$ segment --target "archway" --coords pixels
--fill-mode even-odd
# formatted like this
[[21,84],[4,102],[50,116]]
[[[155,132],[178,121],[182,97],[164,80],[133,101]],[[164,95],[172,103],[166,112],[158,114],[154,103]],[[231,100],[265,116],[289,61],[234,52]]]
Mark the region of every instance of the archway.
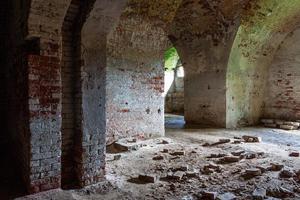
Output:
[[105,138],[106,128],[105,109],[106,101],[105,81],[106,75],[105,71],[106,63],[106,39],[108,34],[118,19],[125,1],[95,1],[93,0],[84,2],[75,0],[70,5],[69,10],[65,18],[65,22],[63,26],[63,42],[62,91],[63,95],[62,102],[62,111],[63,115],[62,124],[62,186],[67,189],[77,187],[83,187],[100,181],[104,179],[105,158]]
[[[226,98],[228,103],[226,110],[226,126],[230,128],[257,124],[263,113],[263,104],[269,67],[276,51],[281,42],[294,28],[299,21],[299,2],[295,1],[258,1],[256,2],[250,2],[248,10],[243,15],[243,19],[232,48],[227,71],[227,79],[226,83],[227,91]],[[253,12],[258,13],[265,13],[261,16],[260,14],[252,15]]]
[[283,40],[274,56],[273,60],[268,70],[268,76],[266,86],[266,90],[264,98],[263,117],[266,118],[283,120],[290,121],[294,121],[299,120],[300,116],[300,100],[299,93],[300,89],[299,78],[300,74],[299,61],[300,50],[298,41],[300,40],[300,29],[296,28],[293,32],[289,33],[285,39]]
[[166,51],[164,56],[165,62],[165,80],[164,91],[163,95],[165,99],[165,128],[183,128],[185,123],[184,118],[184,68],[181,61],[177,51],[174,46]]

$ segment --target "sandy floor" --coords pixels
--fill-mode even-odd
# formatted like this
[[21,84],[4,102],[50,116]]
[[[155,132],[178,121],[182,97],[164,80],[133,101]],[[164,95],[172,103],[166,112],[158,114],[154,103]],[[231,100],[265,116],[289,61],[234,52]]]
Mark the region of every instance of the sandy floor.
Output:
[[[191,200],[196,199],[208,199],[200,196],[209,192],[216,192],[217,199],[238,199],[242,200],[253,199],[253,192],[257,189],[267,192],[268,199],[300,199],[300,182],[295,174],[300,168],[300,158],[288,156],[292,152],[300,152],[300,131],[284,131],[276,129],[256,128],[247,128],[238,130],[206,129],[181,129],[184,125],[182,117],[167,117],[166,122],[166,137],[134,142],[125,140],[126,145],[133,147],[135,150],[122,153],[107,155],[107,182],[78,191],[67,191],[57,190],[26,197],[21,199],[42,199],[63,200],[76,199],[80,200],[101,199],[175,199]],[[234,144],[233,142],[243,135],[259,136],[263,139],[261,143],[246,143]],[[242,159],[237,162],[229,164],[220,163],[224,156],[232,156],[232,152],[238,153],[240,151]],[[246,169],[262,169],[262,174],[249,179],[244,176]],[[146,175],[156,179],[154,183],[141,183],[141,179],[136,179],[140,175]],[[272,163],[281,164],[285,167],[281,171],[273,171],[269,169]],[[221,139],[230,139],[230,143],[208,146],[203,144],[217,142]],[[284,170],[291,172],[290,178],[280,178],[279,174]],[[235,198],[227,197],[234,194]],[[154,157],[161,160],[153,160]],[[207,158],[209,157],[220,157],[218,158]],[[207,166],[210,166],[207,173]],[[176,155],[184,153],[184,155]]]

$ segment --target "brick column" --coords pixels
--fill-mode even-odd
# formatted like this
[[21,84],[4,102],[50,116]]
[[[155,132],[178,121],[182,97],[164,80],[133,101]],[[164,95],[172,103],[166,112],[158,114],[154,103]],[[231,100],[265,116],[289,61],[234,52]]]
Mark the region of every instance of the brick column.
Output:
[[60,68],[59,58],[50,56],[30,55],[28,57],[28,73],[29,81],[28,79],[29,93],[29,127],[31,136],[30,141],[30,185],[29,192],[34,193],[56,188],[59,188],[61,183],[61,104],[60,106],[61,98],[61,91]]

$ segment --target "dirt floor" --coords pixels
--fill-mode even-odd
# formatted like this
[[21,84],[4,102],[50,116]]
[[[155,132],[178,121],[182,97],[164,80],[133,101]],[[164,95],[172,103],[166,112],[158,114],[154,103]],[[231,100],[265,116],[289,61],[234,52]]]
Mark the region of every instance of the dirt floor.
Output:
[[[166,137],[140,141],[129,139],[123,140],[108,148],[107,163],[107,182],[81,190],[73,191],[56,190],[22,198],[33,200],[38,199],[67,200],[116,199],[121,200],[126,199],[130,200],[135,199],[176,199],[180,200],[211,199],[229,200],[234,199],[244,200],[259,199],[300,199],[300,159],[297,154],[300,150],[300,131],[285,131],[276,129],[258,128],[248,128],[236,130],[210,129],[183,129],[184,122],[181,116],[167,116],[166,121]],[[261,141],[256,142],[257,136],[261,137]],[[124,149],[122,153],[117,152]]]

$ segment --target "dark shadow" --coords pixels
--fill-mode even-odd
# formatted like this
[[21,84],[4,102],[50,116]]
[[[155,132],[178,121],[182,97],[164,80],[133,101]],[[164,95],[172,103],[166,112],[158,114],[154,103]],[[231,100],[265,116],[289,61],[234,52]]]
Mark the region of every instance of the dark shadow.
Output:
[[2,161],[0,165],[0,199],[3,200],[13,199],[17,197],[24,196],[26,193],[26,188],[25,188],[21,177],[22,177],[21,173],[19,172],[17,168],[18,164],[14,162],[13,155],[12,151],[14,150],[10,148],[10,143],[8,139],[2,135],[1,134],[0,143],[0,153],[1,161]]

